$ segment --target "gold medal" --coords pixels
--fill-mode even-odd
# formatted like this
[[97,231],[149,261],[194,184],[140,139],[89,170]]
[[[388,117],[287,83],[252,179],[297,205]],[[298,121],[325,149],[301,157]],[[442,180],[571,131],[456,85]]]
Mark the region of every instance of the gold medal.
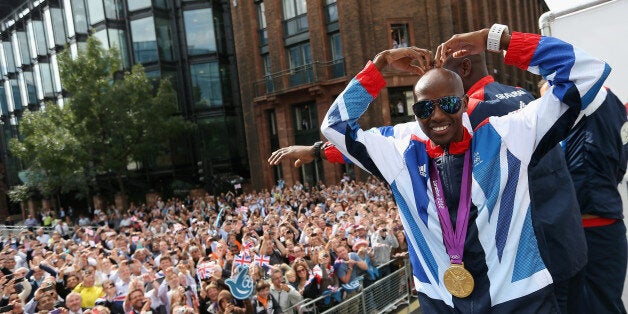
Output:
[[452,264],[445,272],[443,277],[443,281],[446,288],[453,296],[460,298],[464,298],[470,295],[474,288],[474,280],[471,274],[464,268],[464,264]]

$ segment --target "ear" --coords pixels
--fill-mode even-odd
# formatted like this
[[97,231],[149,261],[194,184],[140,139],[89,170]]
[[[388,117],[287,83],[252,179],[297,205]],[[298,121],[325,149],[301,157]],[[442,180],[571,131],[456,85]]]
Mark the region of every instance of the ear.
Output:
[[465,58],[461,63],[459,67],[459,73],[458,73],[461,77],[465,77],[471,74],[472,69],[472,65],[471,61],[467,58]]
[[462,103],[463,101],[462,108],[465,113],[466,112],[467,112],[469,98],[467,94],[465,94],[462,98]]

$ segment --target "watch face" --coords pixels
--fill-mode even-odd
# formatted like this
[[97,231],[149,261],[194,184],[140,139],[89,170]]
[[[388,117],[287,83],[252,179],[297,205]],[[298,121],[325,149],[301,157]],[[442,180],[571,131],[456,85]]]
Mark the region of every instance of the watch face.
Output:
[[621,133],[622,144],[624,145],[628,144],[628,122],[624,123],[621,129]]

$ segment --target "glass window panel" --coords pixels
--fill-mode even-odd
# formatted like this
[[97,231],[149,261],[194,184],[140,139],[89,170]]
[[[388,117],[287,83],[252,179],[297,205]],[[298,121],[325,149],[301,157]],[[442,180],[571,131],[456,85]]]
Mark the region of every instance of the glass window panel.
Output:
[[198,120],[198,124],[199,130],[203,139],[202,143],[203,147],[203,152],[208,155],[213,162],[218,162],[228,160],[230,150],[228,144],[230,143],[224,139],[232,137],[230,130],[226,125],[225,118],[223,117],[211,117]]
[[13,107],[11,111],[20,110],[21,110],[23,106],[22,103],[20,96],[20,91],[19,84],[17,79],[11,79],[10,82],[13,104],[12,102]]
[[343,57],[341,42],[340,34],[339,33],[335,33],[330,36],[331,46],[332,60],[336,60],[344,58]]
[[154,21],[152,17],[148,17],[142,19],[131,21],[131,25],[133,41],[133,45],[134,59],[136,63],[144,63],[158,61],[158,55]]
[[268,40],[268,36],[266,26],[265,10],[264,3],[262,2],[257,5],[258,11],[258,29],[260,41],[261,46],[262,45],[266,45]]
[[12,45],[10,42],[3,42],[2,45],[3,45],[6,64],[6,68],[8,72],[9,73],[13,73],[17,71],[17,70],[14,57]]
[[87,34],[89,29],[88,25],[87,18],[86,8],[84,0],[72,0],[71,5],[73,16],[74,28],[76,33]]
[[267,26],[265,14],[265,9],[264,2],[262,2],[257,5],[258,13],[258,25],[260,29],[265,29]]
[[51,67],[49,63],[40,63],[39,65],[42,84],[42,88],[44,95],[44,97],[52,97],[54,93],[53,88],[53,83],[51,71]]
[[392,24],[391,27],[391,32],[392,48],[408,47],[408,24]]
[[0,114],[3,115],[7,115],[9,114],[8,110],[7,103],[6,95],[4,86],[0,85]]
[[332,76],[335,78],[340,77],[345,75],[343,54],[341,42],[341,38],[339,33],[335,33],[330,36],[332,60],[331,68],[332,72]]
[[283,6],[284,20],[290,19],[297,16],[302,15],[307,13],[307,9],[306,0],[283,0]]
[[88,11],[90,24],[92,25],[96,24],[105,20],[105,12],[103,6],[103,1],[101,0],[87,0],[88,6]]
[[313,71],[311,63],[311,59],[310,44],[308,43],[299,45],[288,48],[288,52],[291,72],[289,78],[290,82],[290,86],[296,86],[302,84],[313,82]]
[[[158,45],[160,57],[162,60],[169,61],[173,61],[174,57],[172,39],[172,34],[170,25],[169,20],[161,18],[155,18],[156,26],[156,30],[158,38]],[[210,32],[207,29],[206,32]],[[208,18],[207,16],[204,18]]]
[[133,1],[128,1],[128,7],[129,11],[133,11],[150,7],[151,5],[151,1],[149,0],[131,0]]
[[152,84],[154,89],[156,90],[159,86],[161,78],[161,70],[154,70],[152,71],[147,71],[145,72],[148,79],[151,83]]
[[43,21],[33,20],[32,23],[35,40],[37,55],[46,55],[48,51],[47,39]]
[[59,8],[50,8],[51,20],[54,33],[54,41],[55,45],[61,46],[65,45],[67,36],[66,31],[64,25],[65,25],[62,10]]
[[130,62],[128,47],[126,40],[125,30],[113,29],[109,29],[109,35],[110,47],[116,47],[119,51],[122,62],[122,66],[125,68],[130,68],[131,65]]
[[205,54],[216,51],[215,30],[214,30],[212,10],[209,8],[190,11],[185,11],[184,14],[185,27],[187,40],[188,52],[189,55],[194,55]]
[[327,22],[329,23],[333,22],[338,21],[338,12],[337,5],[335,0],[333,1],[327,0],[326,3],[326,14]]
[[36,104],[37,102],[36,94],[33,75],[31,71],[20,72],[18,77],[19,83],[19,88],[21,100],[21,103],[26,104]]
[[153,0],[153,6],[157,8],[166,9],[168,8],[168,1],[164,0]]
[[219,66],[217,62],[210,62],[212,63],[195,64],[191,65],[190,69],[192,84],[192,91],[196,108],[204,108],[221,106],[223,105],[221,85],[219,70]]
[[109,44],[108,33],[107,29],[103,29],[94,33],[93,35],[101,44],[104,49],[108,49],[110,48]]
[[114,20],[122,20],[123,18],[124,3],[123,0],[104,0],[105,13],[106,17],[106,18]]
[[311,57],[310,46],[309,42],[304,44],[299,45],[289,48],[290,64],[291,68],[297,67],[311,63]]
[[33,73],[32,71],[26,71],[22,74],[24,74],[24,82],[26,90],[27,98],[27,102],[30,104],[36,104],[37,102],[37,97],[36,86]]
[[26,32],[22,31],[18,31],[20,32],[17,32],[17,37],[18,39],[22,63],[23,64],[30,64],[32,63],[29,44],[28,45],[28,40]]

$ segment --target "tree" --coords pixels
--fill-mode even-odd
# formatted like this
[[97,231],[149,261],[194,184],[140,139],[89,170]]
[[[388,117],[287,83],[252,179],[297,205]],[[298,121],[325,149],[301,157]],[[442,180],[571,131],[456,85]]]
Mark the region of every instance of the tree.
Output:
[[120,75],[120,59],[116,49],[104,50],[95,38],[89,37],[85,51],[79,52],[78,57],[72,58],[67,50],[59,56],[59,65],[62,84],[71,97],[66,104],[75,118],[73,132],[89,156],[96,174],[112,174],[117,181],[120,193],[126,194],[123,178],[127,173],[127,165],[133,161],[146,161],[155,157],[169,140],[191,129],[193,124],[183,119],[178,113],[176,94],[168,80],[162,80],[155,94],[141,65],[134,65],[130,72]]
[[[62,109],[53,104],[38,112],[25,113],[20,126],[23,142],[12,141],[12,151],[29,164],[30,173],[41,173],[45,182],[67,182],[71,179],[82,178],[83,187],[88,185],[93,175],[108,175],[116,180],[120,193],[126,194],[123,177],[128,173],[127,166],[130,162],[144,162],[156,157],[170,139],[192,129],[193,124],[183,119],[178,113],[176,94],[169,81],[163,79],[155,92],[141,65],[136,65],[128,72],[121,72],[119,53],[115,48],[104,50],[96,38],[90,37],[84,50],[80,51],[74,59],[67,49],[59,55],[59,66],[62,85],[68,96]],[[37,190],[44,188],[44,184],[38,184]]]
[[58,193],[65,193],[71,191],[80,191],[84,192],[86,188],[84,163],[87,159],[78,140],[74,135],[70,127],[74,120],[72,114],[69,110],[51,104],[44,109],[35,112],[27,111],[23,115],[19,128],[23,140],[11,139],[9,145],[11,152],[29,166],[21,177],[24,182],[22,186],[15,187],[9,195],[13,201],[22,201],[29,197],[33,191],[37,191],[45,197],[50,198]]

